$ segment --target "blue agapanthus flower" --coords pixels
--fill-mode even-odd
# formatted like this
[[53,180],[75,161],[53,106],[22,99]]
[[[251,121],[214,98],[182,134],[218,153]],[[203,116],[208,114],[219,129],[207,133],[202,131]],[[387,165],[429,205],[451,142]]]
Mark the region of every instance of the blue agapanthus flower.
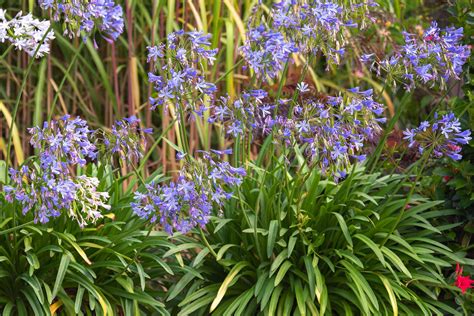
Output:
[[254,70],[257,77],[265,79],[266,77],[275,78],[283,69],[285,65],[289,60],[291,54],[297,52],[298,50],[292,42],[287,40],[281,32],[271,30],[267,31],[263,25],[258,26],[258,27],[250,29],[248,33],[248,38],[240,50],[244,58],[250,67]]
[[382,60],[377,60],[374,55],[362,55],[361,62],[367,64],[380,75],[384,73],[393,78],[400,78],[404,83],[405,88],[409,90],[415,88],[416,82],[431,87],[438,86],[442,89],[446,89],[446,82],[450,79],[459,79],[462,72],[462,68],[469,58],[470,54],[470,47],[462,44],[463,34],[463,29],[450,27],[443,30],[439,28],[436,22],[433,22],[429,28],[425,30],[421,36],[415,34],[404,32],[404,37],[405,43],[391,55]]
[[86,121],[78,117],[73,119],[69,115],[65,115],[58,120],[53,120],[50,122],[44,122],[43,127],[35,127],[28,129],[31,136],[30,144],[41,152],[39,156],[42,170],[51,170],[52,173],[69,173],[68,166],[77,164],[81,166],[85,165],[88,159],[95,160],[97,156],[97,149],[95,144],[91,137],[94,131],[90,129]]
[[76,0],[39,0],[40,7],[45,10],[51,10],[53,19],[57,21],[64,19],[65,27],[64,34],[70,37],[78,37],[82,31],[89,36],[95,31],[99,31],[105,39],[115,41],[121,34],[124,28],[123,9],[112,0],[92,0],[88,1]]
[[138,162],[143,156],[143,152],[146,145],[146,134],[152,134],[152,128],[140,128],[140,120],[134,114],[133,116],[116,121],[112,127],[111,133],[108,133],[104,139],[104,143],[110,154],[118,154],[122,161],[129,161]]
[[431,123],[426,121],[422,122],[417,128],[408,129],[403,132],[405,141],[406,139],[409,143],[408,147],[418,149],[419,153],[431,152],[434,158],[448,157],[454,160],[460,160],[462,157],[461,152],[462,146],[468,144],[471,139],[471,130],[462,130],[460,120],[451,112],[440,116],[437,112],[434,116],[434,122]]
[[228,97],[221,97],[216,105],[210,118],[210,122],[223,125],[229,136],[236,137],[246,135],[250,137],[263,137],[272,134],[276,142],[280,143],[285,149],[290,150],[297,146],[302,149],[310,165],[317,165],[324,174],[335,176],[348,169],[354,161],[361,161],[365,159],[364,147],[367,142],[376,140],[381,132],[381,125],[387,121],[383,116],[384,106],[373,99],[373,89],[363,90],[357,87],[349,90],[341,96],[330,96],[323,98],[307,95],[299,102],[282,99],[270,102],[267,93],[263,90],[253,90],[243,93],[241,98],[233,100]]
[[[249,22],[249,29],[246,40],[240,50],[249,67],[254,71],[256,76],[265,80],[267,77],[273,79],[279,75],[293,53],[297,52],[304,56],[306,60],[319,53],[325,56],[329,64],[339,64],[346,53],[345,46],[349,40],[350,29],[365,27],[365,19],[371,19],[368,8],[377,5],[372,1],[366,1],[361,5],[343,5],[339,2],[333,1],[312,0],[307,1],[283,0],[274,4],[264,22],[259,21],[258,9],[255,9]],[[353,22],[359,20],[361,24]]]
[[193,113],[199,116],[203,116],[203,109],[202,105],[206,97],[212,98],[218,90],[213,83],[206,81],[202,69],[203,64],[207,64],[212,65],[215,59],[217,53],[217,49],[211,49],[210,34],[194,31],[188,33],[181,30],[168,34],[166,46],[163,42],[156,46],[148,46],[148,62],[153,62],[155,66],[155,71],[148,74],[149,82],[154,86],[154,93],[150,99],[151,109],[155,110],[158,106],[167,109],[170,104],[176,107],[178,115],[181,109],[186,113]]
[[208,223],[214,206],[221,208],[225,200],[233,196],[228,189],[240,185],[246,173],[245,169],[231,166],[228,162],[219,160],[223,154],[230,154],[231,150],[218,151],[214,150],[210,152],[200,151],[201,158],[187,160],[177,179],[168,183],[161,183],[153,182],[146,185],[144,192],[135,192],[134,201],[131,205],[134,212],[137,216],[148,220],[152,223],[159,223],[169,235],[176,231],[186,233],[195,227],[203,227]]
[[77,177],[72,171],[78,166],[85,166],[88,160],[93,161],[97,156],[97,149],[93,137],[93,132],[84,120],[77,118],[72,119],[67,115],[60,119],[44,123],[42,127],[36,127],[29,129],[32,146],[38,150],[38,166],[33,159],[18,169],[9,169],[11,183],[4,187],[6,200],[11,203],[15,201],[21,205],[23,214],[33,213],[34,221],[45,224],[51,219],[63,214],[75,220],[83,227],[89,222],[93,222],[102,217],[101,210],[110,208],[106,203],[108,199],[108,193],[98,191],[99,182],[98,178],[82,175]]

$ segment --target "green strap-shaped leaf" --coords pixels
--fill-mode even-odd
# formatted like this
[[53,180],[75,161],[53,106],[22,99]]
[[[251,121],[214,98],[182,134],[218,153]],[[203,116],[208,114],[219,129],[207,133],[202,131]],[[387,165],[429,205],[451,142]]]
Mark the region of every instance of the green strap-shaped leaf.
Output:
[[176,297],[186,286],[188,283],[192,281],[195,277],[195,275],[193,273],[189,272],[183,276],[175,285],[170,292],[168,296],[167,301],[169,301]]
[[242,269],[251,265],[247,262],[243,261],[236,264],[232,269],[224,280],[220,287],[216,296],[212,303],[210,308],[210,312],[211,312],[216,309],[216,308],[219,304],[223,298],[229,286],[232,281],[238,274]]
[[12,315],[12,313],[14,306],[10,301],[9,303],[7,303],[4,307],[2,315],[4,316],[8,316]]
[[202,248],[202,245],[197,243],[186,243],[177,246],[173,245],[173,247],[164,254],[163,257],[164,258],[168,257],[174,254],[188,249],[197,248]]
[[281,264],[287,257],[287,253],[288,253],[287,249],[284,249],[275,259],[272,264],[270,270],[270,276],[272,276],[275,271],[276,271]]
[[238,247],[238,245],[234,244],[227,244],[223,246],[219,249],[219,250],[216,257],[216,261],[217,261],[221,260],[224,255],[227,251],[229,249],[232,247]]
[[407,268],[403,263],[401,259],[392,251],[386,247],[385,246],[381,248],[381,250],[386,257],[390,259],[391,262],[402,272],[410,278],[412,278],[412,276],[410,272]]
[[[54,285],[52,294],[52,298],[53,300],[56,296],[61,286],[63,281],[70,262],[70,256],[66,253],[62,255],[58,271]],[[52,301],[51,299],[50,303],[51,305]]]
[[276,286],[278,286],[285,276],[287,272],[290,268],[292,265],[292,263],[290,261],[286,260],[281,266],[276,276],[274,284]]
[[281,292],[283,290],[283,286],[279,286],[274,289],[274,290],[271,297],[270,302],[268,309],[268,315],[275,315],[276,309],[278,305]]
[[348,228],[344,219],[341,214],[334,212],[332,212],[336,217],[342,230],[342,232],[346,240],[349,244],[352,248],[353,246],[353,242],[349,232]]
[[270,223],[269,228],[269,232],[267,242],[267,257],[270,258],[273,252],[273,250],[278,233],[278,221],[276,220],[272,220]]
[[354,234],[354,238],[358,239],[364,243],[372,250],[384,267],[385,267],[385,260],[383,255],[380,249],[377,244],[374,243],[371,239],[364,235],[360,234],[356,234],[355,236]]
[[300,282],[296,282],[295,287],[295,294],[297,302],[298,309],[300,313],[301,316],[305,316],[306,314],[306,305],[305,303],[306,299],[305,294],[302,287]]
[[83,297],[85,290],[82,286],[78,285],[75,301],[74,308],[75,313],[78,315],[82,307],[83,301]]
[[140,283],[142,291],[145,291],[145,274],[143,266],[141,264],[137,262],[136,264],[138,275],[139,275]]
[[313,300],[315,296],[315,288],[316,282],[315,271],[312,264],[312,260],[313,259],[308,256],[304,256],[304,261],[307,273],[309,287],[310,293],[310,299]]
[[381,280],[386,289],[389,296],[390,302],[392,306],[393,314],[394,316],[398,316],[398,306],[396,297],[392,287],[390,284],[389,280],[384,276],[380,274],[377,274],[377,275]]
[[[379,306],[378,301],[375,294],[365,278],[360,271],[355,268],[351,263],[345,260],[341,260],[340,262],[347,270],[350,277],[354,282],[357,287],[364,292],[366,296],[370,301],[375,310],[379,310]],[[359,297],[361,298],[361,304],[363,301],[363,297]]]

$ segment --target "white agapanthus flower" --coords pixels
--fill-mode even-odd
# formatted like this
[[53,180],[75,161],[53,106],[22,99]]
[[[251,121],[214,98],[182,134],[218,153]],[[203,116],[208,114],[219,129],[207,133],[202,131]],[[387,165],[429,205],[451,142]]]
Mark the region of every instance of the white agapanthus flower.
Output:
[[50,42],[55,38],[54,33],[50,28],[50,21],[46,20],[42,21],[33,17],[32,14],[23,15],[20,11],[13,19],[8,20],[5,15],[5,10],[0,9],[0,43],[9,42],[18,50],[23,50],[30,56],[34,56],[37,49],[36,58],[39,58],[50,52]]
[[100,211],[101,207],[109,211],[111,207],[106,202],[109,198],[109,194],[106,192],[96,191],[99,185],[99,181],[96,177],[78,176],[76,179],[76,193],[75,191],[77,209],[70,209],[70,217],[76,219],[81,227],[85,227],[89,221],[94,223],[103,216]]

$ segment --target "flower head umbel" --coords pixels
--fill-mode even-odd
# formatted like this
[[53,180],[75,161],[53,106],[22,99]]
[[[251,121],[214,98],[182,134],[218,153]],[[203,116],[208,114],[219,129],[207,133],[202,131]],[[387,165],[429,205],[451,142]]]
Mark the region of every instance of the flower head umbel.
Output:
[[94,160],[97,156],[97,151],[96,146],[92,139],[93,131],[89,129],[87,122],[79,117],[71,119],[69,115],[65,115],[61,119],[48,122],[44,122],[43,127],[35,127],[28,129],[31,136],[30,142],[33,147],[40,150],[40,164],[42,169],[55,174],[65,174],[69,173],[69,167],[77,164],[81,166],[85,166],[87,159]]
[[100,32],[106,40],[116,40],[123,31],[124,26],[123,15],[123,10],[120,5],[116,5],[113,0],[91,0],[87,1],[77,0],[39,0],[40,7],[45,10],[52,10],[52,15],[54,20],[58,21],[63,17],[65,28],[64,34],[70,37],[78,37],[82,31],[87,35],[91,35],[96,30]]
[[[404,36],[405,44],[396,49],[395,53],[380,61],[376,60],[373,56],[365,55],[361,58],[361,61],[370,65],[371,69],[375,69],[380,76],[384,71],[391,78],[396,78],[403,81],[406,88],[410,90],[418,83],[432,87],[438,84],[442,89],[446,88],[446,82],[450,79],[459,79],[463,67],[470,55],[470,48],[466,45],[462,45],[463,29],[450,27],[442,30],[438,27],[436,22],[433,22],[429,28],[425,30],[422,36],[404,32]],[[394,85],[397,82],[393,80]]]
[[369,141],[375,140],[381,132],[380,124],[385,122],[385,118],[381,116],[384,110],[383,106],[372,99],[372,90],[363,91],[358,88],[353,88],[344,95],[334,97],[318,98],[306,98],[300,103],[294,105],[292,111],[286,116],[277,116],[275,124],[277,136],[280,140],[290,146],[297,146],[303,149],[310,165],[317,165],[325,174],[329,174],[337,178],[343,177],[350,167],[352,163],[365,160],[364,146]]
[[244,44],[240,49],[241,52],[245,60],[254,71],[256,76],[265,79],[266,77],[275,78],[283,70],[285,63],[289,61],[291,54],[298,51],[296,47],[292,42],[287,40],[281,32],[272,30],[267,30],[265,26],[261,25],[250,29],[248,33],[248,37]]
[[262,132],[270,127],[268,121],[273,113],[274,105],[266,101],[268,94],[265,90],[256,89],[242,93],[240,99],[232,100],[228,97],[221,97],[213,108],[212,116],[209,118],[209,122],[214,123],[224,124],[228,135],[235,137],[249,133],[257,133]]
[[214,151],[210,152],[201,152],[202,158],[193,160],[189,159],[180,172],[178,179],[167,184],[153,182],[146,185],[145,192],[136,192],[132,208],[139,217],[146,219],[153,223],[158,223],[163,226],[164,230],[170,234],[174,231],[185,233],[196,227],[204,227],[208,222],[212,213],[213,206],[222,207],[224,201],[232,196],[226,188],[240,185],[246,173],[244,169],[232,167],[228,162],[220,161],[215,157],[219,157],[225,152]]
[[139,125],[140,120],[136,116],[132,116],[119,121],[116,121],[112,127],[111,133],[106,136],[104,140],[104,143],[108,151],[112,154],[118,153],[122,160],[127,161],[130,159],[135,162],[139,161],[143,156],[143,150],[146,146],[146,139],[145,134],[150,134],[153,130],[149,128],[145,129],[141,129]]
[[99,184],[98,178],[83,175],[75,176],[71,171],[76,165],[85,166],[87,159],[95,160],[97,153],[95,144],[91,140],[92,132],[85,121],[79,118],[71,119],[67,115],[58,120],[44,123],[42,128],[37,127],[29,129],[31,136],[31,143],[38,151],[39,166],[32,160],[27,164],[23,165],[19,170],[10,169],[11,184],[3,188],[8,202],[16,202],[20,204],[24,215],[33,211],[35,222],[46,223],[52,218],[57,217],[63,214],[77,221],[82,228],[89,222],[93,222],[102,217],[99,208],[110,208],[106,203],[109,193],[96,191]]
[[467,130],[462,131],[460,122],[452,112],[441,116],[437,113],[434,114],[434,123],[422,122],[419,127],[404,131],[404,137],[409,143],[410,148],[414,147],[418,149],[420,153],[431,151],[435,158],[449,157],[455,160],[460,160],[462,157],[460,153],[463,145],[467,144],[471,139],[471,131]]
[[50,42],[55,38],[54,33],[50,28],[50,22],[46,20],[42,21],[35,19],[31,14],[23,15],[20,11],[13,19],[9,20],[5,17],[6,11],[0,8],[0,43],[7,41],[12,43],[17,50],[23,50],[30,56],[34,56],[36,51],[36,58],[39,58],[50,52]]
[[206,81],[203,74],[203,64],[212,64],[218,49],[211,49],[210,39],[211,35],[200,32],[191,32],[177,31],[168,35],[166,44],[148,47],[148,61],[154,63],[155,67],[155,72],[149,72],[149,82],[153,84],[155,92],[150,99],[152,109],[163,106],[166,110],[170,104],[177,108],[177,115],[182,110],[188,113],[197,113],[197,115],[201,115],[205,97],[213,97],[216,91],[216,86],[212,83]]
[[[348,36],[350,29],[365,26],[365,17],[371,18],[367,8],[377,5],[372,1],[363,1],[358,5],[344,6],[335,1],[309,0],[283,0],[274,4],[266,21],[258,21],[257,7],[249,22],[248,36],[240,50],[245,60],[257,77],[264,79],[277,77],[284,68],[285,64],[290,60],[291,54],[297,52],[304,55],[307,61],[313,55],[320,53],[327,57],[328,63],[339,64],[345,53],[345,46],[348,41]],[[360,25],[354,20],[360,20]]]
[[63,213],[67,216],[77,221],[82,228],[89,222],[94,222],[102,217],[100,208],[108,209],[111,207],[106,204],[109,196],[107,192],[101,192],[97,191],[99,180],[94,177],[82,176],[74,177],[70,175],[60,175],[47,172],[49,171],[42,170],[33,165],[31,166],[24,166],[18,170],[10,169],[10,174],[12,181],[11,185],[5,186],[6,200],[11,203],[16,200],[21,206],[24,215],[32,211],[34,215],[34,220],[43,224],[49,222],[51,218],[58,217]]
[[265,136],[272,134],[275,140],[288,150],[298,147],[305,153],[310,165],[318,165],[324,174],[336,176],[344,174],[353,161],[361,161],[365,159],[364,144],[377,138],[381,131],[380,124],[386,121],[382,116],[384,110],[383,106],[373,100],[373,90],[362,91],[358,88],[350,89],[344,96],[322,98],[306,96],[299,102],[282,99],[276,104],[268,102],[268,94],[262,90],[252,90],[244,93],[240,99],[232,100],[222,97],[215,107],[210,120],[224,125],[228,135],[235,137],[246,134],[253,136]]

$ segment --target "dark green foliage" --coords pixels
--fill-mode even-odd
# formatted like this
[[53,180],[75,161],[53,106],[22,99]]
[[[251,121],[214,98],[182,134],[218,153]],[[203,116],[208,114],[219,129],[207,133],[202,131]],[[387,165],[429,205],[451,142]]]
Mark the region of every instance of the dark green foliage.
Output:
[[[424,315],[463,314],[456,310],[450,293],[455,290],[452,279],[443,274],[444,269],[451,270],[455,262],[466,262],[460,253],[454,253],[443,244],[444,232],[456,225],[435,227],[430,224],[431,219],[444,214],[456,214],[457,210],[437,210],[440,201],[430,201],[417,196],[410,199],[409,205],[395,231],[390,231],[406,201],[403,187],[410,185],[403,176],[364,175],[364,170],[356,170],[339,185],[320,178],[317,172],[292,177],[279,169],[268,172],[255,167],[252,179],[245,182],[238,196],[240,200],[235,199],[225,207],[223,218],[215,218],[205,234],[216,256],[202,243],[200,252],[191,263],[192,269],[175,285],[181,316],[197,311],[204,316],[211,309],[217,315],[245,314],[288,315],[324,315],[381,314]],[[449,295],[451,302],[445,300]]]
[[[154,231],[147,231],[145,223],[132,215],[129,206],[129,197],[119,198],[120,181],[116,181],[109,191],[113,196],[112,210],[95,225],[81,229],[76,222],[65,216],[55,219],[47,225],[33,224],[31,215],[21,216],[21,210],[15,210],[15,205],[6,203],[0,196],[1,220],[0,218],[0,311],[5,315],[90,315],[165,315],[167,312],[161,298],[164,294],[164,276],[173,274],[171,266],[160,256],[174,245],[168,241],[166,234]],[[98,174],[104,185],[110,178],[103,174]]]

